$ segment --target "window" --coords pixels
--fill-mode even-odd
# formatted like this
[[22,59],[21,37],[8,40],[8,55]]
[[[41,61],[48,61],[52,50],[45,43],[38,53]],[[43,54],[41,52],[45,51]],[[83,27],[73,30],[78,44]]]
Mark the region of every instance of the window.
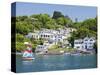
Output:
[[87,39],[84,41],[89,41]]
[[79,44],[82,44],[84,42],[79,42]]
[[41,36],[42,38],[42,35]]
[[78,42],[75,42],[75,44],[78,44]]
[[80,48],[78,45],[77,48]]
[[91,38],[90,41],[93,41]]
[[90,49],[94,48],[92,47],[94,46],[89,46]]
[[91,44],[93,43],[88,43]]
[[46,36],[48,35],[44,35],[44,38],[48,37]]

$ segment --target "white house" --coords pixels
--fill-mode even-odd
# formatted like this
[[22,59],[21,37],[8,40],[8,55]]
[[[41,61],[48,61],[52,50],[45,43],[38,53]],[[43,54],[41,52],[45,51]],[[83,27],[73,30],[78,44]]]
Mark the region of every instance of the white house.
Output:
[[92,49],[93,49],[94,44],[96,41],[94,37],[88,38],[90,37],[87,37],[83,39],[83,41],[84,45],[83,45],[85,49],[91,50]]
[[94,44],[96,41],[94,37],[89,37],[91,38],[87,37],[83,38],[85,39],[80,39],[74,40],[74,48],[80,50],[94,50],[93,46],[94,48]]
[[83,48],[83,40],[82,39],[78,39],[74,41],[74,47],[75,49],[82,50]]
[[25,36],[28,38],[40,39],[41,38],[45,40],[46,41],[48,41],[48,43],[57,44],[59,42],[64,42],[64,40],[68,38],[69,36],[70,38],[70,32],[72,32],[71,28],[66,28],[64,29],[60,29],[56,30],[50,29],[42,29],[39,31],[34,31],[34,33],[29,33]]
[[24,37],[29,38],[39,39],[41,37],[37,34],[39,33],[29,33]]
[[47,40],[51,38],[54,38],[54,34],[50,32],[46,32],[43,31],[39,32],[39,34],[40,38],[47,39]]
[[35,50],[36,54],[37,53],[41,52],[44,53],[48,51],[48,47],[45,45],[38,45]]
[[31,38],[37,39],[41,38],[40,37],[38,33],[33,33]]
[[29,33],[24,37],[28,38],[32,38],[33,33],[29,32],[31,33]]
[[58,41],[62,42],[64,38],[65,39],[67,36],[65,38],[65,32],[67,35],[67,31],[65,30],[60,30],[60,31],[49,29],[43,29],[45,30],[41,30],[37,32],[31,33],[29,33],[25,36],[28,38],[32,38],[37,39],[41,38],[47,40],[51,40]]

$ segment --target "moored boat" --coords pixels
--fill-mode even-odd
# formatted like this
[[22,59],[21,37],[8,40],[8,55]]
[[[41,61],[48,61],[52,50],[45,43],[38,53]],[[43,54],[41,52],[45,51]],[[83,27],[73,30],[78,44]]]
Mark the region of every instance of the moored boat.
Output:
[[23,60],[32,60],[36,58],[33,57],[23,57]]
[[27,60],[31,60],[35,59],[33,55],[33,52],[28,50],[25,50],[23,53],[22,59]]
[[27,46],[27,49],[22,52],[23,53],[22,58],[24,60],[31,60],[35,59],[33,55],[32,48],[31,44],[30,44],[27,42],[23,43]]

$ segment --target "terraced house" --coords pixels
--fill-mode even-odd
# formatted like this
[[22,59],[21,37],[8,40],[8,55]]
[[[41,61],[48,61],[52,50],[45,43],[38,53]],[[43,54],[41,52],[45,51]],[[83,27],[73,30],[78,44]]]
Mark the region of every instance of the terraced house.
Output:
[[86,51],[94,50],[94,44],[96,41],[97,40],[93,37],[85,37],[84,39],[80,39],[74,40],[74,48],[78,49],[79,50],[88,50]]
[[70,32],[72,32],[76,29],[67,28],[65,29],[54,30],[52,29],[41,29],[40,31],[36,31],[33,33],[29,33],[25,36],[28,38],[32,38],[37,39],[43,38],[42,39],[54,42],[63,42],[64,40],[65,39],[69,37],[70,37]]

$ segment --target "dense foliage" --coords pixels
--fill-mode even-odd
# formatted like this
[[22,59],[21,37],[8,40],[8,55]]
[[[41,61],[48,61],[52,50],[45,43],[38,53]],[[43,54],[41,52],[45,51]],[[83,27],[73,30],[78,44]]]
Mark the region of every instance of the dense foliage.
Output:
[[83,39],[85,37],[95,37],[97,40],[97,18],[91,18],[89,19],[88,19],[82,22],[77,22],[73,23],[73,27],[77,29],[77,31],[75,31],[72,33],[70,38],[68,38],[68,39],[71,44],[73,48],[74,44],[74,40],[77,39]]

